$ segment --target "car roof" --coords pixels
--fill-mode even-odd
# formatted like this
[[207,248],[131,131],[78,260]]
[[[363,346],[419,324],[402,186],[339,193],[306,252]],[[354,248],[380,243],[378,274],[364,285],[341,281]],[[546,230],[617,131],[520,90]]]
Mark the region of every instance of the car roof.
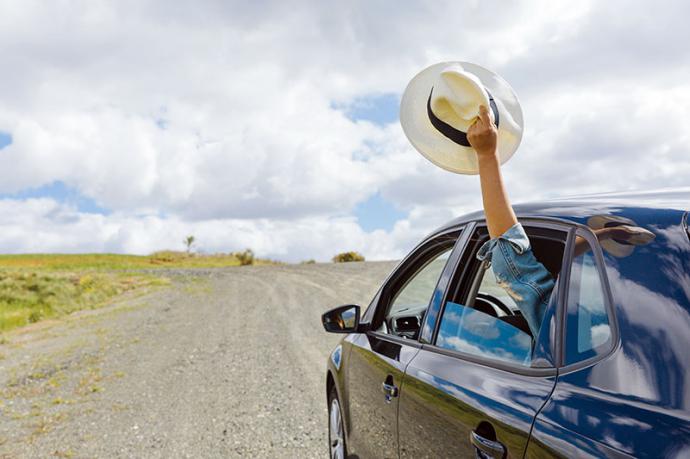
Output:
[[[683,215],[690,209],[690,187],[683,188],[594,194],[560,198],[517,204],[513,206],[518,218],[555,218],[567,220],[586,225],[587,219],[595,215],[615,215],[631,219],[637,223],[652,222],[660,218],[666,219],[676,219],[680,223]],[[476,211],[457,218],[445,224],[434,232],[444,231],[460,224],[485,218],[483,211]]]

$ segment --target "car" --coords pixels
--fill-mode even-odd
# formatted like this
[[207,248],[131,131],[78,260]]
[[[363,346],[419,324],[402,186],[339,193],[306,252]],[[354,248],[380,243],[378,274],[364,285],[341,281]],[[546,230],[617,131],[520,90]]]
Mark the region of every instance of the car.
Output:
[[[357,305],[343,305],[322,315],[324,330],[345,335],[328,358],[326,378],[330,454],[332,458],[491,457],[690,457],[690,234],[688,228],[689,189],[602,194],[517,205],[514,209],[530,240],[534,254],[556,279],[539,333],[534,337],[511,297],[476,252],[489,237],[483,213],[477,212],[455,219],[429,235],[402,260],[384,282],[365,311]],[[592,227],[626,226],[641,228],[654,237],[632,243],[621,240],[599,241]],[[587,241],[587,251],[577,256],[573,253],[577,236]]]

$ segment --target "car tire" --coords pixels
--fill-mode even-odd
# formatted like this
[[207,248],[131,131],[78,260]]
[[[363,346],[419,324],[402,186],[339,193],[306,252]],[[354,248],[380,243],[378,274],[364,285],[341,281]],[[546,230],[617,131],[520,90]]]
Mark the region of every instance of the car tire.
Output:
[[347,456],[347,452],[342,414],[342,408],[334,385],[330,390],[328,396],[329,428],[328,426],[329,457],[332,459],[345,459]]

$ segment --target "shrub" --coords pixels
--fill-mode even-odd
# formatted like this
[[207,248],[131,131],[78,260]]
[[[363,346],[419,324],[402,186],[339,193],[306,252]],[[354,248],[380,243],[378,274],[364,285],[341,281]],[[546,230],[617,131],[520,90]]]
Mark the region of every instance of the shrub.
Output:
[[300,264],[314,264],[317,262],[313,259],[310,259],[302,261],[301,260]]
[[184,260],[194,256],[194,254],[189,254],[185,252],[167,250],[155,252],[149,255],[149,259],[152,264],[172,264],[184,261]]
[[356,262],[365,261],[365,257],[357,252],[353,251],[345,252],[335,255],[332,259],[333,263]]
[[241,266],[249,265],[253,265],[255,263],[255,259],[253,251],[251,249],[247,249],[243,252],[237,252],[233,255],[239,260]]
[[28,322],[30,323],[34,323],[37,322],[41,319],[43,315],[41,311],[33,311],[29,314],[28,318]]

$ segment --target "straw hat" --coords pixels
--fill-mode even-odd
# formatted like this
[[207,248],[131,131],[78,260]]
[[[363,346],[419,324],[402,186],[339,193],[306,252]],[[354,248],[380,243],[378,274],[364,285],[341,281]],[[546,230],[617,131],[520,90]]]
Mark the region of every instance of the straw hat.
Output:
[[521,141],[524,125],[521,107],[514,91],[500,76],[478,65],[465,62],[443,62],[428,67],[415,76],[406,88],[401,101],[400,119],[404,132],[414,147],[431,162],[449,171],[462,174],[478,174],[477,154],[467,141],[466,132],[479,115],[479,105],[487,106],[498,129],[498,152],[501,164],[507,161],[517,149]]

